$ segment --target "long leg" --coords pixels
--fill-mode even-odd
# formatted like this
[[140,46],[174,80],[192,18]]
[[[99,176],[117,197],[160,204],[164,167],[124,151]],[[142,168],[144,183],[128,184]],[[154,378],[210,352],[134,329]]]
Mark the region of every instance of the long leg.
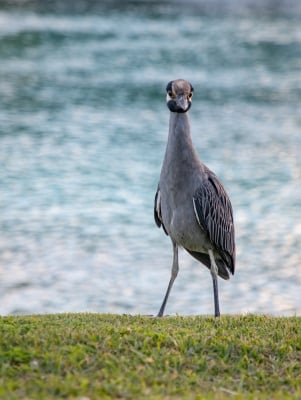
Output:
[[177,276],[179,268],[178,259],[178,245],[174,242],[172,240],[173,248],[173,262],[172,267],[171,276],[167,290],[162,304],[158,314],[157,316],[162,318],[166,304],[171,290],[174,282]]
[[219,317],[220,315],[219,303],[218,288],[218,279],[217,281],[218,275],[218,268],[215,261],[214,255],[212,250],[208,250],[211,265],[210,270],[212,278],[213,284],[214,297],[215,317]]

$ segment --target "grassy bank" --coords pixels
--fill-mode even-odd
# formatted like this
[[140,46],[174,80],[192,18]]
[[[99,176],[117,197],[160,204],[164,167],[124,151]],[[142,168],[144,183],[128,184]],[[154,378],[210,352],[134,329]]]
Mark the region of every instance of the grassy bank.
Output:
[[105,399],[113,398],[140,399],[144,398],[157,399],[301,399],[301,317],[281,318],[249,315],[245,316],[222,316],[219,320],[212,317],[168,317],[160,319],[137,316],[127,316],[96,314],[63,314],[52,315],[0,318],[0,399]]

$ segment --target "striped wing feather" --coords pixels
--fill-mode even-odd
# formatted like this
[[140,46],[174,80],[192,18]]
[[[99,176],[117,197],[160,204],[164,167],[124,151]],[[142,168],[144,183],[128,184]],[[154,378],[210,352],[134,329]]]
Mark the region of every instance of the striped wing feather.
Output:
[[235,241],[233,217],[233,213],[231,203],[225,190],[214,174],[208,170],[208,179],[204,181],[201,187],[196,192],[193,198],[194,208],[198,222],[202,228],[207,234],[211,242],[232,274],[234,273],[235,265]]
[[167,236],[168,234],[165,228],[162,220],[161,211],[160,192],[160,190],[158,186],[154,201],[154,218],[157,226],[160,228],[162,224],[162,226],[164,231],[165,232]]

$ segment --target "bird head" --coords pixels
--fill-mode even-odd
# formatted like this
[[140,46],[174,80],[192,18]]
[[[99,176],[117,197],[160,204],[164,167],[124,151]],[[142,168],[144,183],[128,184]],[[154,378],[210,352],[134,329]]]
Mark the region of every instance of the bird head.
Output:
[[190,109],[192,101],[193,92],[194,90],[192,86],[188,81],[181,79],[176,79],[178,80],[170,81],[167,85],[166,89],[167,93],[166,101],[168,107],[171,112],[181,113],[185,113]]

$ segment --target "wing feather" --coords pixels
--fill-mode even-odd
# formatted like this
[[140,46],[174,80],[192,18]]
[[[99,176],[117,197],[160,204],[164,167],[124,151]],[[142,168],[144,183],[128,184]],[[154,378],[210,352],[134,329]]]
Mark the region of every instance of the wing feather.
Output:
[[157,226],[160,228],[162,224],[162,226],[164,231],[165,232],[167,236],[168,234],[164,226],[161,213],[161,198],[159,186],[158,187],[155,195],[154,206],[154,218]]
[[235,240],[233,216],[232,206],[228,196],[225,190],[213,172],[207,171],[207,178],[202,184],[196,192],[193,198],[194,209],[198,223],[207,234],[210,240],[231,272],[234,273],[235,265]]

